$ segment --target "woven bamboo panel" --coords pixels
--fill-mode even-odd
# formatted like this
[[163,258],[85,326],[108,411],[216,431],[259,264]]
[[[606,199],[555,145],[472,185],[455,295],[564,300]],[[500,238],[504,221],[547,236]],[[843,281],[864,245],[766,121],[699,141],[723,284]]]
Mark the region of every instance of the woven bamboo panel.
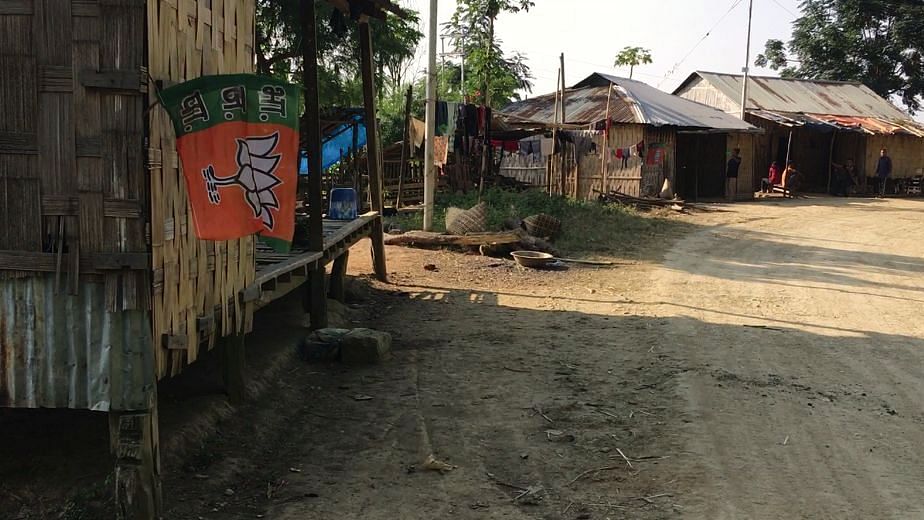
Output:
[[[78,293],[81,281],[105,283],[107,310],[147,309],[150,304],[149,272],[144,257],[148,250],[146,235],[148,190],[143,160],[145,91],[144,43],[136,37],[144,31],[144,3],[122,0],[19,0],[0,2],[0,199],[0,278],[23,277],[53,270],[56,292]],[[133,266],[119,265],[127,255],[142,259]],[[108,257],[108,261],[94,265],[87,259]]]
[[[252,310],[239,303],[238,293],[253,281],[255,272],[254,241],[251,237],[229,242],[209,242],[196,239],[189,211],[186,189],[175,146],[174,132],[165,111],[159,106],[150,112],[148,163],[151,186],[151,223],[154,300],[153,316],[158,378],[176,374],[187,364],[196,360],[202,348],[211,348],[218,337],[249,330]],[[148,51],[152,90],[157,84],[170,85],[205,75],[253,71],[254,0],[148,0]]]

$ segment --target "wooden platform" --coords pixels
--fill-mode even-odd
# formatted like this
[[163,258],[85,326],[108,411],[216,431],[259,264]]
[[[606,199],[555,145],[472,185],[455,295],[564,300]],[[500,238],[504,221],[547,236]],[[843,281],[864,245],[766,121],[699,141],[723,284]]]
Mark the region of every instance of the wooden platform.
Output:
[[287,253],[277,253],[265,246],[258,245],[256,253],[256,274],[254,282],[243,291],[241,296],[243,302],[253,302],[259,308],[283,296],[306,282],[310,270],[326,265],[338,257],[363,238],[371,237],[376,224],[381,218],[377,212],[369,212],[351,221],[324,220],[324,251],[309,251],[302,249],[295,249]]

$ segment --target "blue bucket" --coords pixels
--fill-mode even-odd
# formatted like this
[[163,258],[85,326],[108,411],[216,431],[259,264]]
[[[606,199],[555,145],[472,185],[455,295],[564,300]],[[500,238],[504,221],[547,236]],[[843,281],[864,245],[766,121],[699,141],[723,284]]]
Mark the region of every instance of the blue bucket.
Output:
[[334,188],[330,194],[330,205],[328,213],[328,218],[334,220],[352,220],[357,218],[358,212],[357,196],[354,188]]

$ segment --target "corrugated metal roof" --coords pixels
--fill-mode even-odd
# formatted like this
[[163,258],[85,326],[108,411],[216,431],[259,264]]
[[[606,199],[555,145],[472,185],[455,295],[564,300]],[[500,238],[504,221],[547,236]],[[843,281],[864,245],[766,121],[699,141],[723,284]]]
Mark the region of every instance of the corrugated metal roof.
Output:
[[[854,82],[819,81],[752,76],[749,81],[747,108],[777,112],[802,113],[881,118],[888,120],[910,120],[909,116],[863,84]],[[674,92],[680,91],[694,76],[698,75],[740,106],[742,83],[742,75],[697,71]]]
[[782,112],[776,112],[764,110],[749,110],[749,114],[786,126],[811,126],[824,131],[851,131],[869,134],[896,135],[903,134],[924,137],[924,127],[913,123],[907,122],[903,124],[878,118],[853,116],[841,116],[822,114],[813,114]]
[[98,411],[145,409],[152,398],[155,382],[151,325],[149,311],[107,312],[106,307],[105,286],[98,283],[81,283],[77,295],[55,294],[53,276],[37,276],[18,279],[0,280],[0,407],[89,409]]
[[[666,93],[639,81],[597,73],[590,76],[566,92],[566,118],[568,124],[592,124],[606,119],[607,107],[607,92],[610,85],[614,86],[610,101],[610,117],[615,122],[648,124],[656,126],[673,126],[685,128],[713,129],[727,131],[760,131],[750,124],[716,109]],[[553,93],[510,104],[500,111],[511,122],[536,122],[547,124],[554,124],[555,97]]]

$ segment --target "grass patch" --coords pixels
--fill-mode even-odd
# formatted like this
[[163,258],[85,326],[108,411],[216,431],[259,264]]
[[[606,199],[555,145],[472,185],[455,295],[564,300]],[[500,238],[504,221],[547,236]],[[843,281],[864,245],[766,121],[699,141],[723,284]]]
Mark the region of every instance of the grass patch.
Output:
[[[562,220],[562,231],[555,243],[565,254],[611,254],[636,256],[646,250],[646,244],[652,240],[670,237],[682,223],[661,212],[641,213],[634,209],[623,205],[571,200],[560,197],[551,197],[539,190],[517,192],[494,188],[485,191],[484,200],[488,206],[488,231],[500,230],[504,221],[512,217],[524,218],[541,212]],[[466,194],[438,194],[435,202],[434,231],[445,232],[445,214],[448,207],[470,208],[478,202],[477,191]],[[404,213],[386,220],[405,230],[422,229],[423,213],[419,212]]]

